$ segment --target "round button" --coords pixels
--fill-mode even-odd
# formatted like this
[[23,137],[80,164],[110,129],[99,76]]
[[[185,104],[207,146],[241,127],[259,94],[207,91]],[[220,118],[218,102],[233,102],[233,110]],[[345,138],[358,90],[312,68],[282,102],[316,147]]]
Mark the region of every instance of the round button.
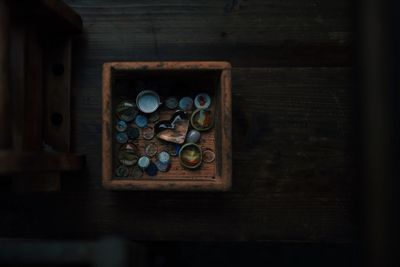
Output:
[[119,177],[127,177],[129,174],[129,170],[126,166],[122,165],[120,165],[116,170],[116,176]]
[[147,167],[146,172],[149,176],[153,176],[157,175],[157,171],[158,171],[157,167],[154,163],[150,162],[149,166]]
[[116,114],[119,119],[127,122],[131,121],[135,118],[137,114],[136,105],[133,101],[127,100],[122,100],[117,106],[116,110]]
[[127,133],[123,132],[119,133],[116,136],[116,141],[121,144],[123,144],[127,142],[128,141],[128,137]]
[[147,117],[143,115],[137,115],[135,119],[135,123],[138,127],[142,128],[146,126],[148,122]]
[[195,130],[190,130],[187,135],[186,137],[186,141],[189,143],[197,143],[200,139],[201,135],[199,131]]
[[151,90],[144,90],[137,95],[136,102],[137,105],[140,110],[145,113],[151,113],[155,111],[156,111],[160,104],[160,100],[159,95],[155,92]]
[[165,100],[165,104],[168,109],[176,109],[178,106],[178,99],[175,97],[171,97],[173,96],[169,97]]
[[137,127],[133,126],[132,128],[132,126],[127,129],[127,134],[129,138],[129,139],[134,140],[135,140],[139,137],[140,133],[139,129]]
[[169,163],[162,163],[161,161],[157,160],[155,163],[156,166],[159,171],[163,172],[167,172],[170,168],[171,164]]
[[211,149],[207,149],[203,151],[203,162],[208,163],[210,163],[214,161],[215,159],[215,154]]
[[161,151],[158,155],[158,160],[162,163],[166,164],[169,163],[170,159],[170,155],[165,151]]
[[154,135],[154,129],[151,127],[146,127],[142,129],[142,134],[144,139],[149,140],[153,139]]
[[116,130],[119,132],[123,132],[127,129],[127,125],[125,121],[120,120],[120,121],[117,122],[116,126]]
[[149,166],[150,162],[150,160],[147,156],[143,156],[139,158],[138,162],[138,166],[143,169],[145,169]]
[[188,97],[184,97],[179,101],[179,105],[180,109],[185,110],[183,111],[188,111],[192,110],[193,106],[193,102],[192,98]]
[[130,175],[134,178],[141,178],[143,176],[143,172],[141,168],[138,166],[136,166],[132,168],[131,173]]
[[210,107],[211,103],[211,99],[209,95],[205,93],[200,93],[202,94],[199,94],[195,97],[194,104],[197,109],[206,109]]
[[148,144],[145,147],[145,154],[150,157],[152,157],[157,154],[158,149],[156,143],[152,142]]

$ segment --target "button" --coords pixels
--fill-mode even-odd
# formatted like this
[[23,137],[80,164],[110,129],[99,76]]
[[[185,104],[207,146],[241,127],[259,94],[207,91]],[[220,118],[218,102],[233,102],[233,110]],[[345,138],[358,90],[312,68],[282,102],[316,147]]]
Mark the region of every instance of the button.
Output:
[[147,126],[148,121],[146,116],[142,115],[137,115],[135,119],[135,123],[138,127],[142,128],[146,126]]
[[135,118],[137,114],[136,105],[133,101],[127,100],[122,100],[117,106],[116,110],[116,114],[119,119],[124,121],[127,122],[131,121]]
[[215,154],[211,149],[207,149],[203,151],[203,162],[208,163],[210,163],[214,161],[215,159]]
[[153,123],[157,122],[160,118],[159,114],[157,113],[159,112],[154,112],[149,115],[149,120],[152,124]]
[[199,131],[195,130],[190,130],[187,135],[186,137],[186,141],[189,143],[197,143],[200,139],[201,135]]
[[144,139],[149,140],[153,139],[154,135],[154,129],[151,127],[146,127],[142,129],[142,134]]
[[127,130],[127,134],[129,138],[130,139],[132,140],[136,140],[140,135],[140,130],[138,128],[134,126],[130,126]]
[[116,130],[119,132],[123,132],[127,129],[127,125],[125,121],[120,120],[120,121],[117,122],[116,126]]
[[200,93],[202,94],[199,94],[195,97],[194,104],[197,109],[206,109],[210,107],[211,103],[211,99],[209,95],[205,93]]
[[193,106],[193,102],[192,98],[188,97],[184,97],[179,101],[179,105],[180,109],[185,110],[183,111],[188,111],[192,110]]
[[123,132],[119,133],[116,136],[116,141],[121,144],[123,144],[127,142],[128,141],[128,137],[127,133]]
[[162,163],[161,161],[157,160],[155,163],[156,166],[159,171],[163,172],[167,172],[170,168],[171,164],[169,163]]
[[146,171],[146,172],[149,176],[153,176],[157,175],[158,170],[156,165],[152,162],[150,162],[149,165],[145,171]]
[[169,97],[165,100],[165,106],[169,109],[176,109],[178,106],[178,99],[175,97],[171,97],[173,96]]
[[143,156],[139,158],[138,162],[138,166],[143,169],[145,169],[149,166],[150,162],[150,160],[147,156]]
[[182,166],[192,169],[194,169],[200,166],[202,162],[202,153],[201,148],[197,145],[193,143],[188,143],[183,146],[182,147],[179,153],[179,159]]
[[191,117],[191,123],[192,127],[199,131],[205,131],[211,129],[213,125],[214,120],[213,119],[213,115],[211,111],[210,110],[196,109],[198,110],[194,111]]
[[161,163],[168,164],[170,161],[170,155],[165,151],[161,151],[158,155],[158,159]]
[[156,162],[155,163],[159,171],[165,172],[169,170],[170,168],[170,156],[166,151],[162,151],[158,154],[158,158]]
[[156,144],[157,143],[152,142],[150,143],[148,143],[145,147],[145,154],[150,157],[152,157],[157,154],[158,148]]
[[120,165],[116,170],[116,176],[119,177],[127,177],[129,174],[129,170],[126,166],[122,165]]
[[136,103],[140,111],[144,112],[145,113],[151,113],[156,111],[160,104],[161,104],[159,95],[155,92],[151,90],[144,90],[138,94],[136,99]]
[[131,173],[130,175],[134,178],[141,178],[143,176],[143,172],[141,168],[138,166],[136,166],[132,168]]

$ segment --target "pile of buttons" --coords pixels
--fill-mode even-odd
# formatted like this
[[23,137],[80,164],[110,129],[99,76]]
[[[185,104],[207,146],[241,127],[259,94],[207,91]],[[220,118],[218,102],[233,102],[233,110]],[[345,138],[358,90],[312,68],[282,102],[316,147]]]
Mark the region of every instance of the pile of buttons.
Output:
[[[161,98],[154,90],[143,90],[137,94],[136,101],[129,99],[124,99],[119,102],[115,109],[116,120],[115,125],[115,140],[118,146],[115,150],[117,163],[114,174],[118,177],[141,178],[144,173],[150,176],[155,176],[160,172],[168,172],[171,168],[171,157],[178,157],[181,166],[187,169],[197,169],[204,163],[212,163],[215,159],[215,155],[212,149],[200,146],[201,132],[211,129],[214,123],[214,117],[211,107],[211,97],[205,93],[200,93],[193,98],[189,96],[178,98],[174,96],[167,96],[162,103]],[[168,113],[168,118],[164,120],[159,119]]]

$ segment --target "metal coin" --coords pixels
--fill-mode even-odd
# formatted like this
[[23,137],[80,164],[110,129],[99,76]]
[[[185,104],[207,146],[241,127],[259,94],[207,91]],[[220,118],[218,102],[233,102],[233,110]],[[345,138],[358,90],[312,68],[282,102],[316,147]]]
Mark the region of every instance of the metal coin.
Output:
[[119,132],[123,132],[127,129],[127,125],[125,121],[120,120],[120,121],[117,122],[116,126],[116,130]]
[[147,156],[152,157],[157,154],[158,149],[156,144],[154,142],[150,142],[152,143],[147,144],[145,148],[145,153]]
[[116,141],[121,144],[123,144],[127,142],[128,141],[128,137],[127,133],[123,132],[119,133],[116,136]]
[[154,129],[151,127],[146,127],[142,129],[142,134],[144,139],[148,140],[153,139],[154,135]]
[[119,177],[127,177],[129,173],[129,169],[125,166],[124,165],[120,165],[116,170],[116,176]]
[[214,161],[215,159],[215,154],[211,149],[207,149],[203,151],[203,162],[208,163],[210,163]]

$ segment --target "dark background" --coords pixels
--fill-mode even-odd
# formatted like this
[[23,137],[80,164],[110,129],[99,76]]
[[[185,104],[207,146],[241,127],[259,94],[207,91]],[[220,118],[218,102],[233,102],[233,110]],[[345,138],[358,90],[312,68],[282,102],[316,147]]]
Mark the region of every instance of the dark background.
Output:
[[[365,133],[366,126],[374,122],[365,117],[364,111],[379,109],[382,105],[371,106],[365,100],[372,96],[364,87],[369,83],[364,71],[371,66],[370,54],[384,59],[371,68],[387,66],[386,77],[395,84],[396,73],[388,71],[397,55],[387,57],[387,42],[377,52],[365,47],[364,42],[374,18],[365,20],[364,4],[356,1],[300,0],[277,0],[185,1],[181,0],[147,1],[67,0],[68,4],[82,16],[85,31],[75,38],[73,44],[72,91],[72,137],[73,151],[87,155],[85,171],[63,176],[62,191],[54,194],[27,194],[11,197],[6,194],[1,196],[0,236],[8,238],[26,238],[59,240],[72,239],[94,240],[109,235],[140,242],[149,248],[152,266],[197,266],[208,264],[241,265],[261,263],[282,266],[304,265],[353,266],[362,264],[367,253],[369,202],[375,200],[367,189],[371,187],[366,163],[375,157],[391,157],[395,145],[387,149],[384,154],[369,153],[375,137]],[[229,193],[148,192],[110,192],[101,187],[101,72],[104,61],[148,61],[179,60],[223,60],[232,63],[233,127],[233,188]],[[387,21],[378,20],[379,27],[394,33],[395,27],[382,27],[395,24],[389,21],[391,13],[387,4],[381,14],[389,15]],[[382,172],[382,179],[396,175]],[[376,226],[386,229],[385,218],[381,217],[384,224]],[[386,167],[392,169],[394,160]],[[389,124],[397,119],[389,117]],[[394,107],[394,102],[384,103]]]

